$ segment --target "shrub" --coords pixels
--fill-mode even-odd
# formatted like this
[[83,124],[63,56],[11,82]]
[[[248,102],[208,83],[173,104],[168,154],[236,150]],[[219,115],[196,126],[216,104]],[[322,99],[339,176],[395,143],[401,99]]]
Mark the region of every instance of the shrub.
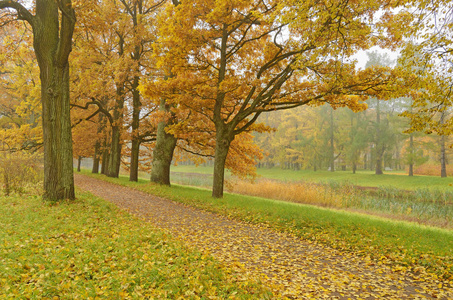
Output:
[[41,185],[42,181],[42,156],[36,153],[32,154],[25,152],[4,152],[0,154],[0,183],[4,194],[8,196],[14,193],[20,194],[31,193],[39,193],[42,189]]

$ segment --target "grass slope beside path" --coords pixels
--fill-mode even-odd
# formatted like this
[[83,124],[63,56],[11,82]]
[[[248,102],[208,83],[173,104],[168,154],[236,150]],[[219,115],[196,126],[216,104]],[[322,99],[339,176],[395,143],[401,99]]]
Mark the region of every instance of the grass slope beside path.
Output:
[[171,237],[128,213],[117,209],[114,205],[85,193],[78,193],[78,200],[70,203],[64,202],[53,205],[46,204],[36,196],[18,197],[0,197],[0,299],[102,299],[218,299],[265,299],[270,297],[270,292],[256,283],[250,282],[236,281],[231,273],[214,260],[187,248],[180,243],[173,241]]
[[368,256],[382,263],[393,265],[393,269],[402,273],[409,271],[426,276],[425,269],[436,278],[449,281],[453,279],[453,232],[446,230],[418,225],[413,223],[394,221],[366,215],[278,201],[254,197],[230,194],[226,194],[223,199],[213,199],[210,195],[210,191],[190,187],[178,186],[167,187],[154,184],[141,180],[137,183],[128,181],[126,177],[116,179],[103,176],[89,174],[106,181],[131,187],[159,196],[253,223],[263,223],[276,229],[292,233],[305,239],[318,242],[340,250],[353,251],[359,255]]

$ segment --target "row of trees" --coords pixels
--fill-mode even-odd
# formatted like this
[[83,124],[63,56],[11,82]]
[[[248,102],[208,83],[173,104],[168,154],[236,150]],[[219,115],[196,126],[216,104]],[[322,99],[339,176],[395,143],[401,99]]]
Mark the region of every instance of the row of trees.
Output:
[[[428,162],[440,165],[440,177],[447,177],[446,170],[448,146],[448,137],[444,134],[429,134],[415,132],[410,123],[411,119],[406,117],[421,117],[420,112],[412,114],[414,103],[413,97],[403,97],[384,101],[372,97],[366,101],[367,109],[360,112],[355,112],[342,108],[335,110],[330,106],[314,107],[307,106],[288,111],[266,115],[263,119],[266,124],[277,129],[274,133],[257,135],[255,140],[260,147],[268,153],[267,157],[259,162],[259,166],[279,166],[284,168],[301,169],[328,169],[332,172],[336,169],[350,169],[354,174],[357,168],[374,170],[376,174],[382,174],[384,168],[391,169],[402,169],[407,167],[409,176],[414,176],[414,167]],[[366,67],[374,65],[393,65],[398,62],[391,60],[387,54],[381,54],[377,52],[369,52]],[[443,118],[447,119],[450,113],[447,109],[443,113]],[[429,131],[434,127],[430,126]]]
[[[376,64],[363,70],[356,68],[352,56],[356,51],[377,45],[393,48],[405,46],[406,37],[413,37],[427,25],[416,18],[440,12],[437,7],[430,7],[423,1],[418,8],[414,2],[364,1],[354,2],[339,0],[327,2],[286,0],[226,1],[200,0],[191,1],[139,0],[100,1],[38,0],[30,10],[21,1],[0,1],[2,29],[9,37],[2,40],[3,84],[10,92],[1,101],[12,111],[10,120],[15,119],[19,111],[12,103],[35,103],[41,98],[42,112],[34,105],[33,118],[26,116],[23,123],[5,122],[2,132],[10,149],[23,149],[33,145],[44,144],[45,199],[74,198],[72,163],[72,140],[75,156],[94,156],[94,172],[99,171],[117,178],[122,160],[130,170],[130,180],[137,180],[139,167],[151,168],[151,180],[168,185],[170,165],[175,153],[190,153],[198,157],[214,157],[213,197],[223,197],[224,167],[243,175],[253,173],[255,160],[261,154],[250,133],[271,131],[270,127],[256,121],[262,115],[306,105],[330,104],[333,108],[346,107],[359,112],[367,107],[363,102],[370,97],[386,99],[402,94],[407,95],[415,88],[422,91],[425,72],[416,77],[407,65],[404,70]],[[24,65],[33,65],[33,57],[17,57],[18,49],[30,53],[32,44],[40,74],[40,87],[32,69],[21,77],[26,80],[20,88],[13,79]],[[406,62],[425,50],[414,46],[404,54]],[[29,135],[25,142],[17,138],[21,130]],[[42,122],[42,139],[36,129],[39,118]],[[413,99],[426,99],[433,90]],[[16,91],[23,88],[29,99]],[[24,23],[10,23],[14,20],[24,20]]]
[[[277,167],[296,170],[304,169],[319,170],[348,170],[354,173],[358,170],[372,170],[377,174],[382,174],[386,169],[398,170],[407,169],[409,176],[413,176],[416,168],[424,164],[441,166],[441,157],[451,155],[451,151],[448,146],[450,142],[443,137],[433,134],[429,135],[415,132],[406,132],[410,127],[409,120],[398,115],[404,110],[410,107],[411,98],[399,98],[380,102],[376,99],[367,100],[368,110],[356,113],[344,108],[333,110],[327,105],[319,107],[302,107],[287,111],[266,115],[262,120],[267,124],[276,128],[275,132],[255,135],[255,140],[257,144],[267,155],[257,163],[261,167]],[[438,175],[447,176],[440,172]],[[376,109],[379,102],[379,111]],[[446,147],[442,142],[447,142]]]

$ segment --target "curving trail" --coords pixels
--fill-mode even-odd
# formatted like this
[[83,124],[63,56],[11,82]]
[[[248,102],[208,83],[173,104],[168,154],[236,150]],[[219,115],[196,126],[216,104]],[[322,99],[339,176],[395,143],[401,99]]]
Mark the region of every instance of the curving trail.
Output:
[[401,272],[394,272],[387,267],[369,259],[338,251],[266,228],[244,223],[138,191],[75,173],[75,182],[78,187],[115,204],[119,207],[144,218],[157,227],[167,230],[174,236],[182,240],[188,245],[212,256],[233,270],[241,281],[251,277],[261,279],[263,283],[271,288],[280,298],[300,299],[453,299],[453,288],[438,281],[425,281],[423,277],[412,277]]

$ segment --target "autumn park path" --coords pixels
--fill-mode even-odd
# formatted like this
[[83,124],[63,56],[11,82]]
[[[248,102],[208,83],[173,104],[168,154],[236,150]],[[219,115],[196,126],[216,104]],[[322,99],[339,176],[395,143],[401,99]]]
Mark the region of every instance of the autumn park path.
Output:
[[338,251],[266,228],[244,223],[138,191],[82,175],[76,174],[75,178],[76,186],[106,200],[143,218],[157,227],[168,231],[188,245],[213,256],[223,264],[234,270],[241,281],[250,278],[260,279],[282,298],[299,299],[427,299],[433,298],[453,299],[453,289],[438,282],[426,282],[421,278],[413,278],[394,271],[369,259]]

